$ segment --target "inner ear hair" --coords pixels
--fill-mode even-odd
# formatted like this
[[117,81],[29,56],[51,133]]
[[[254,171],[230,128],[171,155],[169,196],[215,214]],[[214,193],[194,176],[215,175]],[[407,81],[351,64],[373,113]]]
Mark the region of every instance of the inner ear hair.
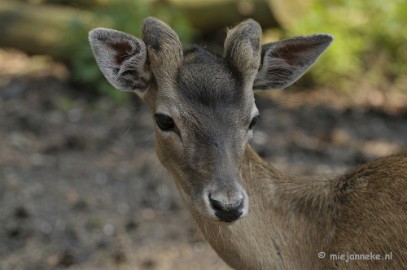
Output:
[[300,78],[315,62],[329,46],[333,40],[332,36],[328,34],[315,34],[317,35],[295,37],[272,43],[266,44],[262,46],[261,61],[261,65],[255,79],[253,87],[255,89],[263,90],[268,89],[279,89],[284,88],[290,85]]
[[148,88],[151,75],[147,62],[147,54],[145,45],[143,41],[129,34],[112,29],[102,28],[96,28],[89,32],[89,39],[94,56],[99,67],[106,79],[116,88],[123,91],[133,91],[143,97]]

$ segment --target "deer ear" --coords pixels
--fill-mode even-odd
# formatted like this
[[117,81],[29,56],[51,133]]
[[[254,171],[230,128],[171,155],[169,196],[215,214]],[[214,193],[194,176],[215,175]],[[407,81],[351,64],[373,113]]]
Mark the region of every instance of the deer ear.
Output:
[[260,39],[262,32],[260,25],[255,20],[249,19],[242,22],[227,32],[227,36],[224,43],[224,57],[234,69],[240,73],[245,83],[253,84],[252,83],[259,67],[260,59]]
[[310,36],[302,36],[283,40],[278,42],[266,44],[262,46],[262,53],[261,64],[255,79],[254,82],[253,88],[261,90],[268,89],[284,88],[290,85],[300,78],[312,65],[327,48],[333,40],[333,36],[326,34],[317,34]]
[[177,73],[182,61],[183,55],[182,46],[178,36],[172,28],[162,21],[152,17],[149,17],[144,20],[142,30],[142,37],[146,45],[152,72],[159,86],[167,88],[170,87],[169,84],[173,84]]
[[123,91],[131,91],[136,92],[139,96],[143,98],[148,89],[151,75],[147,59],[146,47],[143,41],[129,34],[111,29],[101,28],[97,28],[89,32],[89,40],[94,56],[99,67],[106,79],[116,88]]

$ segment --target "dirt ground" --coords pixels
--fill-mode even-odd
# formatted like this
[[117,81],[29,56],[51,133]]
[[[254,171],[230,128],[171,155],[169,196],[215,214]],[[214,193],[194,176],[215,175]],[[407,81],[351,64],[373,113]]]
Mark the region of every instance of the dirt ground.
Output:
[[[199,233],[178,194],[172,179],[159,163],[154,152],[153,125],[146,106],[130,95],[123,104],[117,104],[107,97],[92,97],[86,87],[69,85],[66,81],[67,71],[62,65],[54,63],[45,57],[28,57],[18,51],[0,50],[0,270],[34,269],[181,269],[229,269],[211,249]],[[330,89],[303,90],[294,89],[259,94],[256,99],[262,117],[255,131],[253,144],[260,154],[277,168],[299,174],[323,174],[340,173],[353,166],[396,151],[407,144],[407,95],[399,92],[383,92],[362,87],[349,93],[339,93]]]

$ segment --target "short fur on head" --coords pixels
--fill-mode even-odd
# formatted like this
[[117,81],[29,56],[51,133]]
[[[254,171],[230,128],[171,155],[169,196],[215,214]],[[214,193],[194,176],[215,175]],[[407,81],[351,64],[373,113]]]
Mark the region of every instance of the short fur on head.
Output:
[[[322,269],[407,269],[407,217],[406,213],[407,191],[407,160],[406,152],[373,161],[339,177],[326,178],[320,176],[313,178],[287,176],[271,167],[256,154],[248,142],[259,114],[254,101],[253,89],[269,89],[285,87],[297,80],[318,58],[331,43],[332,36],[324,34],[292,38],[260,46],[261,28],[255,21],[248,19],[228,31],[224,46],[224,56],[218,56],[202,48],[195,48],[184,51],[175,32],[166,24],[154,18],[149,18],[144,21],[142,40],[115,30],[99,28],[91,31],[89,37],[97,63],[108,81],[118,89],[135,92],[149,105],[155,121],[155,134],[157,154],[162,163],[173,175],[180,192],[206,239],[222,258],[231,266],[237,269]],[[379,254],[394,253],[392,260],[356,260],[352,261],[331,259],[330,255],[341,254],[367,254],[371,252]]]
[[261,46],[260,41],[262,32],[259,24],[251,19],[245,20],[228,31],[224,44],[224,56],[218,56],[202,48],[195,48],[184,51],[177,35],[166,23],[154,18],[146,18],[142,28],[142,39],[115,30],[100,28],[92,30],[89,34],[90,43],[98,65],[108,81],[119,90],[134,91],[149,105],[156,122],[156,150],[161,161],[174,176],[184,198],[192,211],[215,221],[231,222],[246,216],[249,208],[249,199],[241,182],[240,169],[252,130],[259,113],[254,102],[253,89],[270,89],[288,86],[300,77],[317,59],[332,41],[332,36],[325,34],[293,38]]
[[202,48],[197,48],[183,52],[178,36],[166,23],[154,18],[146,18],[142,28],[142,40],[125,33],[110,29],[98,28],[89,32],[89,40],[98,65],[108,81],[119,90],[134,91],[149,105],[156,121],[156,148],[158,156],[162,162],[173,174],[184,198],[192,210],[216,221],[233,221],[247,214],[249,200],[240,180],[240,170],[245,150],[252,133],[252,128],[258,116],[258,111],[254,102],[253,88],[268,89],[288,86],[300,77],[316,60],[332,41],[332,36],[324,34],[289,39],[260,46],[261,32],[260,24],[251,19],[246,20],[229,30],[225,40],[223,57],[213,54]]
[[[182,64],[183,58],[182,46],[176,33],[166,23],[151,17],[144,20],[142,31],[142,40],[128,34],[116,30],[104,28],[97,28],[90,31],[89,36],[91,47],[98,65],[108,81],[117,89],[125,91],[134,91],[142,97],[146,90],[152,86],[151,81],[157,81],[161,84],[174,79],[175,75]],[[311,36],[301,36],[260,46],[261,28],[254,20],[248,19],[228,31],[224,46],[224,59],[249,82],[254,79],[253,89],[272,89],[285,87],[290,85],[306,72],[331,43],[333,39],[330,34],[319,34]]]

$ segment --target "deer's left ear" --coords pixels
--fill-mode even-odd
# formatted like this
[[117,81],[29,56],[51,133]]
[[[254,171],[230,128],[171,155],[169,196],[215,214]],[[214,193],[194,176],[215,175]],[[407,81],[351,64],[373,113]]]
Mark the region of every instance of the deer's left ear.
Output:
[[333,40],[333,36],[326,34],[318,34],[310,36],[302,36],[283,40],[278,42],[266,44],[262,46],[261,61],[260,67],[254,81],[253,89],[263,90],[268,89],[284,88],[290,85],[300,78],[312,65],[327,48]]
[[99,67],[106,79],[116,88],[123,91],[134,91],[143,99],[148,89],[150,80],[152,75],[148,65],[146,47],[143,41],[129,34],[111,29],[101,28],[90,30],[89,37],[90,43],[94,56]]

